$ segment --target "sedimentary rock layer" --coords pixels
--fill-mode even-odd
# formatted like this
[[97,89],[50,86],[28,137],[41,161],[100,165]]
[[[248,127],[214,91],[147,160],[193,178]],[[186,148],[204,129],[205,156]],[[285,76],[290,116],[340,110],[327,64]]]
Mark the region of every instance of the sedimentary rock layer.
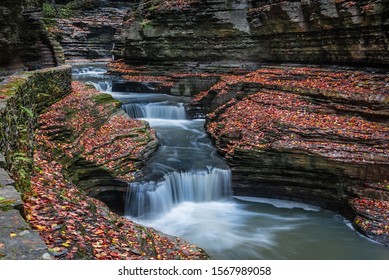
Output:
[[39,119],[39,132],[36,136],[40,143],[45,143],[64,166],[64,171],[72,181],[89,194],[98,194],[102,188],[111,188],[122,185],[126,189],[127,183],[114,182],[119,179],[131,181],[139,174],[139,170],[157,147],[158,143],[154,133],[145,122],[131,119],[119,108],[121,104],[108,94],[102,94],[93,89],[87,89],[77,83],[73,83],[73,93],[50,107]]
[[230,1],[210,0],[205,1],[195,0],[186,1],[180,0],[155,1],[140,1],[138,8],[128,15],[123,23],[125,42],[123,55],[128,62],[155,62],[174,63],[189,61],[200,63],[209,62],[227,62],[241,65],[266,61],[332,63],[356,63],[389,65],[388,49],[389,43],[389,7],[387,1],[334,1],[330,0],[318,1],[314,0],[302,1],[261,1],[239,0]]
[[88,59],[111,59],[113,49],[122,47],[121,29],[123,18],[132,5],[127,1],[93,1],[90,6],[86,5],[72,11],[72,15],[65,18],[57,18],[55,26],[52,30],[57,37],[64,50],[65,56],[67,60]]
[[4,70],[24,69],[33,70],[43,68],[51,67],[62,64],[61,50],[59,45],[51,37],[45,28],[41,19],[41,9],[37,6],[42,1],[31,1],[23,0],[19,1],[3,0],[0,4],[0,67]]
[[[352,212],[363,217],[367,223],[363,228],[360,219],[355,219],[355,224],[367,235],[388,244],[388,211],[389,149],[389,141],[388,75],[335,69],[326,69],[311,67],[272,67],[268,66],[246,75],[226,75],[208,91],[196,97],[195,106],[202,106],[208,110],[207,130],[214,139],[218,149],[228,160],[232,169],[235,195],[252,195],[295,200],[310,203],[348,215]],[[370,212],[376,215],[365,215]]]

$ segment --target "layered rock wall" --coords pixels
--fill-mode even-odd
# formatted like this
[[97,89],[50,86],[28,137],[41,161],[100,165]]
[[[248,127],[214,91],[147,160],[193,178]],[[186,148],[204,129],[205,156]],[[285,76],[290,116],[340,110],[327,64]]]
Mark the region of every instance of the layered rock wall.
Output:
[[331,0],[281,1],[261,1],[239,0],[230,1],[210,0],[206,1],[194,0],[188,1],[170,0],[168,1],[140,1],[139,7],[127,16],[123,25],[124,29],[125,45],[123,55],[128,62],[196,62],[200,64],[204,62],[228,62],[234,64],[247,64],[254,62],[278,61],[287,62],[310,62],[330,64],[351,63],[389,65],[389,6],[387,1],[335,1]]
[[146,122],[130,119],[120,107],[121,103],[108,94],[102,94],[94,89],[86,88],[77,83],[73,83],[73,92],[62,100],[48,108],[46,112],[39,117],[39,128],[37,138],[42,150],[49,149],[55,159],[63,165],[63,171],[69,179],[88,194],[94,196],[106,191],[118,190],[124,197],[127,190],[128,182],[138,176],[147,159],[151,156],[158,146],[158,142],[155,135]]
[[61,47],[47,31],[41,19],[41,11],[40,6],[42,1],[27,1],[29,0],[17,1],[5,0],[0,3],[0,51],[2,55],[0,57],[0,66],[4,71],[22,69],[33,70],[56,66],[63,63],[63,56]]
[[365,234],[385,244],[389,244],[388,220],[389,208],[389,166],[388,139],[389,135],[388,86],[388,77],[384,74],[374,74],[356,70],[352,71],[336,68],[326,69],[314,67],[268,66],[244,75],[226,75],[209,91],[199,95],[193,105],[197,107],[202,106],[209,112],[206,126],[218,149],[226,158],[231,166],[234,184],[235,195],[268,197],[293,200],[312,204],[341,213],[354,221],[354,225]]
[[[31,72],[16,76],[9,77],[0,84],[0,134],[1,152],[5,154],[0,154],[0,198],[0,222],[1,226],[0,235],[0,259],[51,259],[47,247],[36,231],[32,230],[21,216],[25,217],[24,205],[21,199],[25,197],[31,186],[30,179],[35,169],[33,161],[33,155],[36,148],[35,141],[35,131],[38,127],[37,116],[46,108],[63,97],[71,91],[71,66],[63,66],[57,68],[53,68]],[[9,177],[8,173],[12,174],[14,180]]]
[[37,116],[45,109],[71,92],[71,68],[68,64],[57,68],[51,68],[26,73],[22,75],[8,77],[1,85],[1,93],[3,98],[0,101],[0,112],[1,120],[0,125],[1,147],[4,153],[7,164],[7,169],[19,179],[20,189],[23,189],[29,180],[29,174],[33,169],[32,158],[35,147],[34,133],[37,128]]
[[70,11],[68,16],[64,17],[59,17],[55,19],[56,23],[52,29],[58,40],[64,49],[65,57],[69,60],[92,59],[111,59],[113,54],[112,50],[115,48],[122,48],[123,44],[122,41],[121,30],[123,18],[132,5],[131,1],[93,1],[85,2],[77,1],[66,1],[67,3],[63,1],[56,1],[60,4],[67,4]]

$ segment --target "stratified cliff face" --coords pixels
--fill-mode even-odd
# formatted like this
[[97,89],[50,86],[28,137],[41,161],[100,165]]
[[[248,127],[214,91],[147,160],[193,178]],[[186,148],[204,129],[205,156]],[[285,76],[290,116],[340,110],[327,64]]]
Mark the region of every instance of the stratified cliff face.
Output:
[[[111,51],[115,46],[115,41],[118,48],[122,48],[121,28],[124,17],[134,1],[114,0],[105,1],[101,0],[95,0],[87,2],[75,1],[65,1],[68,2],[64,9],[71,9],[70,16],[56,19],[56,23],[53,31],[57,36],[58,40],[64,49],[66,59],[70,60],[85,59],[96,59],[111,58],[112,54]],[[61,1],[55,1],[60,4],[66,4]]]
[[2,54],[0,58],[0,66],[19,68],[35,69],[55,66],[62,63],[66,59],[70,60],[81,59],[92,59],[111,58],[111,52],[115,41],[118,48],[122,48],[121,29],[124,16],[134,1],[114,0],[58,0],[54,1],[42,0],[25,0],[17,1],[5,0],[0,3],[0,50]]
[[354,225],[363,233],[387,245],[389,244],[389,145],[389,112],[388,108],[389,96],[389,80],[386,74],[375,74],[359,71],[349,71],[336,68],[326,69],[313,67],[268,66],[245,75],[226,75],[209,91],[199,95],[194,107],[202,106],[209,112],[206,126],[218,149],[227,159],[232,169],[235,195],[261,196],[299,201],[309,203],[340,212],[354,221]]
[[128,62],[142,61],[169,62],[189,61],[206,62],[225,61],[239,63],[272,61],[330,63],[355,63],[389,65],[389,6],[387,0],[340,1],[342,0],[266,1],[238,0],[225,1],[217,0],[173,0],[161,1],[153,0],[151,1],[140,1],[138,8],[133,10],[125,19],[124,25],[125,47],[122,54]]
[[19,29],[18,22],[21,22],[21,15],[22,7],[19,3],[15,4],[14,1],[8,0],[1,2],[0,7],[0,52],[4,55],[1,55],[0,60],[0,65],[8,64],[17,49],[19,43],[19,39],[18,35],[21,31]]
[[41,0],[35,1],[24,0],[18,1],[6,0],[2,0],[0,4],[0,67],[7,69],[18,69],[22,68],[30,70],[55,66],[62,63],[57,55],[59,52],[58,47],[45,29],[41,20]]

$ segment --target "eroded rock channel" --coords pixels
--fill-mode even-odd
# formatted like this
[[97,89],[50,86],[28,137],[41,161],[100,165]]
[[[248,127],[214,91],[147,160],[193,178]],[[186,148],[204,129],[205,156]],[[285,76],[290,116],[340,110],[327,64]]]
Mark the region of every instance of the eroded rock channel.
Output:
[[[260,142],[254,122],[245,113],[255,118],[255,113],[261,114],[262,110],[254,110],[246,104],[240,119],[230,116],[215,124],[220,129],[234,127],[224,134],[222,142],[213,126],[213,121],[229,109],[233,112],[235,104],[248,98],[266,97],[266,93],[256,93],[262,85],[251,81],[247,86],[251,91],[243,92],[244,85],[238,83],[239,79],[254,78],[255,72],[244,75],[219,75],[220,81],[209,90],[193,90],[192,94],[200,92],[193,102],[189,97],[191,93],[183,91],[178,96],[174,89],[179,82],[198,79],[190,88],[194,89],[210,77],[206,74],[174,73],[157,75],[151,66],[148,73],[143,67],[138,73],[137,68],[113,66],[113,72],[129,72],[125,80],[102,75],[98,77],[83,77],[84,81],[90,81],[98,88],[121,100],[123,109],[133,117],[148,121],[155,131],[160,143],[159,149],[146,165],[143,178],[129,185],[125,214],[129,218],[140,223],[183,238],[202,247],[214,258],[240,259],[245,258],[284,258],[293,259],[316,258],[358,258],[358,251],[361,255],[378,253],[377,258],[386,258],[387,249],[366,239],[351,227],[351,223],[338,214],[321,209],[315,205],[345,214],[353,215],[343,209],[351,210],[350,205],[368,198],[349,194],[348,198],[322,186],[326,184],[336,190],[336,178],[328,172],[317,172],[318,165],[310,171],[300,167],[300,179],[297,170],[296,159],[275,160],[279,163],[295,162],[285,168],[267,167],[260,161],[267,159],[265,142]],[[241,144],[256,161],[247,161],[239,167],[234,160],[234,149],[239,150]],[[185,108],[201,108],[211,112],[206,119],[191,119]],[[204,125],[215,140],[216,146],[228,161],[223,163],[204,130]],[[265,168],[268,172],[269,180],[264,180],[249,175],[262,173],[254,168]],[[277,173],[285,172],[284,182],[291,181],[294,177],[297,182],[282,188],[276,178],[284,178]],[[309,178],[304,172],[319,174],[314,183],[301,183],[304,178]],[[385,234],[373,237],[385,243]],[[311,187],[311,196],[304,197],[304,191]],[[251,144],[263,148],[264,152],[256,151]],[[280,159],[289,155],[283,150],[279,154]],[[318,75],[325,69],[311,68]],[[293,98],[293,93],[279,93],[287,95],[284,99]],[[292,108],[285,100],[281,104],[286,108]],[[321,155],[319,161],[333,161]],[[295,175],[288,180],[287,174],[288,170]],[[252,165],[251,173],[242,172]],[[341,182],[346,184],[348,178],[343,176]],[[216,113],[212,114],[211,105],[216,107]],[[213,98],[213,102],[203,101],[207,99]],[[368,125],[384,125],[374,122]],[[350,189],[356,181],[351,180]],[[241,96],[235,97],[236,92],[240,92]],[[295,192],[286,192],[293,187]],[[264,138],[279,135],[270,134]],[[378,133],[386,133],[384,128]],[[334,247],[339,254],[334,255]],[[229,86],[234,89],[228,93]],[[300,100],[301,107],[306,104]],[[281,198],[294,201],[277,200]],[[274,103],[272,110],[277,110]],[[296,134],[294,141],[299,141]],[[331,203],[326,203],[326,196]],[[290,71],[295,68],[286,67]],[[268,102],[278,102],[272,99]]]
[[[38,254],[19,256],[28,258],[89,259],[206,259],[210,256],[219,259],[387,259],[389,240],[388,125],[389,9],[386,0],[351,1],[313,0],[298,1],[204,0],[24,0],[18,1],[4,0],[0,5],[0,121],[1,172],[0,199],[2,227],[7,228],[15,216],[28,222],[26,231],[1,231],[0,258],[18,258],[12,245],[32,234],[39,239]],[[70,67],[62,64],[93,60],[107,61],[113,59],[111,64],[73,65],[73,78],[84,83],[71,82]],[[194,245],[161,232],[181,237]]]

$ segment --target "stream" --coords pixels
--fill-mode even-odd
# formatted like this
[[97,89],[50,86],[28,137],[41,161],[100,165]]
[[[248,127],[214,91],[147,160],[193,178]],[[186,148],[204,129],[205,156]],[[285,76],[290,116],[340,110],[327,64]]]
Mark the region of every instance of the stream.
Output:
[[146,226],[152,227],[168,234],[176,236],[201,247],[214,259],[376,259],[389,259],[389,249],[366,238],[354,230],[351,223],[338,214],[307,204],[265,198],[233,196],[230,170],[216,150],[204,129],[204,119],[189,119],[185,110],[185,104],[191,100],[187,97],[175,96],[159,93],[151,84],[134,82],[124,91],[115,91],[115,82],[117,78],[107,75],[103,64],[73,66],[73,79],[92,84],[99,90],[110,94],[123,103],[123,109],[132,117],[148,121],[155,131],[160,143],[160,147],[144,169],[142,181],[129,184],[125,208],[125,217]]

